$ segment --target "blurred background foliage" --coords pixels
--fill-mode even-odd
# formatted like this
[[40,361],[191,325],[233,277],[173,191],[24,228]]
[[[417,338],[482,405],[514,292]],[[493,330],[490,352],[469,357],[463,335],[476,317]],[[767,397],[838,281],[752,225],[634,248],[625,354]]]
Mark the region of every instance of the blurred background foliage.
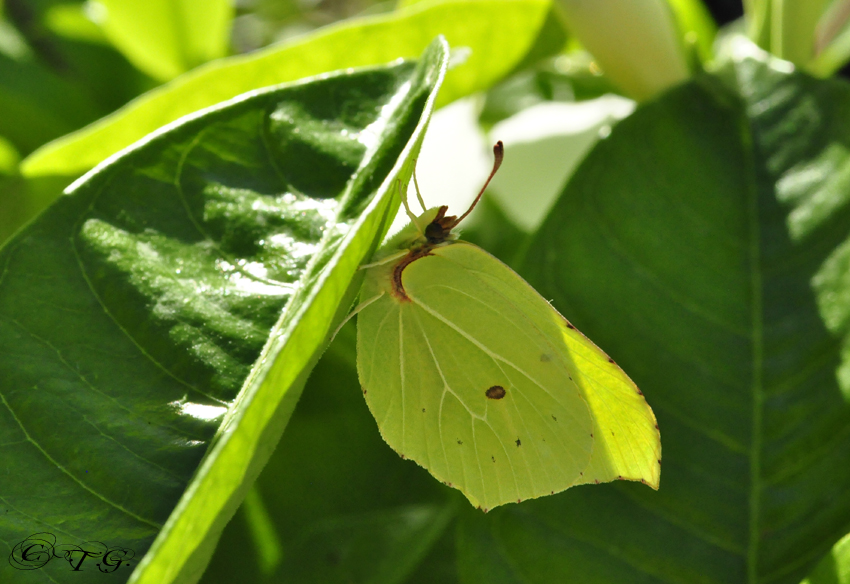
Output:
[[[303,38],[304,34],[330,24],[358,17],[391,13],[416,3],[364,0],[218,0],[199,2],[192,0],[90,0],[85,2],[58,0],[2,0],[0,8],[0,243],[12,235],[18,228],[52,201],[80,172],[23,172],[20,163],[41,146],[106,117],[140,96],[208,62],[224,56],[246,55],[267,47]],[[535,44],[512,74],[477,101],[475,112],[483,130],[535,104],[548,101],[581,101],[620,91],[602,72],[573,36],[568,35],[557,9],[548,18]],[[741,15],[740,3],[716,0],[708,5],[720,25]],[[709,47],[714,33],[699,35],[704,49]],[[470,182],[459,199],[465,200],[473,187]],[[686,12],[697,4],[685,0]],[[586,138],[577,155],[590,146]],[[479,162],[486,151],[475,153]]]

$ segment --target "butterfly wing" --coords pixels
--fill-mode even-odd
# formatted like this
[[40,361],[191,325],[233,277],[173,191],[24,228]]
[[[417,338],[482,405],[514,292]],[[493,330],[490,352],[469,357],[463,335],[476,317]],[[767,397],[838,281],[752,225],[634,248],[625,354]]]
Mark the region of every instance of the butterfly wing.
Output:
[[[638,452],[645,450],[643,443],[632,445],[629,430],[612,442],[599,436],[609,425],[595,418],[606,418],[613,410],[638,411],[644,418],[650,411],[632,383],[602,352],[575,330],[521,278],[501,262],[475,246],[461,242],[434,249],[431,255],[414,261],[404,269],[402,280],[409,302],[387,293],[388,270],[369,271],[360,299],[384,295],[361,311],[358,324],[358,370],[366,398],[384,439],[402,455],[415,460],[442,481],[461,490],[473,504],[486,508],[561,491],[575,484],[633,477],[630,470],[642,468],[643,460],[635,462]],[[657,438],[653,417],[650,428]],[[612,457],[610,445],[619,448]],[[622,451],[631,445],[636,452]]]
[[479,280],[507,303],[518,308],[552,344],[551,360],[565,367],[589,407],[593,422],[593,451],[590,463],[576,484],[602,482],[620,479],[639,481],[657,489],[660,481],[661,453],[660,435],[655,416],[640,390],[610,357],[574,327],[517,274],[502,262],[472,244],[460,243],[438,250],[441,257]]

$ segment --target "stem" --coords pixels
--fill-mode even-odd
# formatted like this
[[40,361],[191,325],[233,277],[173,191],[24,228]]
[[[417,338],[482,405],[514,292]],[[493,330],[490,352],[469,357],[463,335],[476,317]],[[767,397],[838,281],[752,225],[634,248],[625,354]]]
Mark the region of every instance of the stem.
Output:
[[745,16],[748,23],[748,35],[750,39],[760,47],[766,50],[770,49],[770,27],[769,25],[771,9],[770,0],[746,0],[744,4],[745,12]]
[[779,57],[790,61],[798,66],[806,66],[815,55],[815,33],[819,22],[830,0],[773,0],[773,9],[771,13],[771,23],[770,48],[772,53]]

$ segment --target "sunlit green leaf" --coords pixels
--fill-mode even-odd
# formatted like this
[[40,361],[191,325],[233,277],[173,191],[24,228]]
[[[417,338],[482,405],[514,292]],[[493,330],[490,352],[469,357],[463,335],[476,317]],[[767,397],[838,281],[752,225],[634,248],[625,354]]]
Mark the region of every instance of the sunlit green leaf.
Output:
[[209,64],[147,94],[110,116],[82,130],[47,145],[24,161],[21,172],[30,176],[48,174],[71,175],[80,173],[150,132],[184,115],[249,90],[334,69],[382,63],[401,57],[416,57],[437,34],[443,34],[453,47],[469,47],[472,52],[467,62],[449,73],[440,97],[441,104],[489,87],[510,71],[528,51],[545,19],[550,5],[549,0],[431,0],[391,14],[350,20],[250,55],[234,57]]
[[90,14],[96,13],[100,6],[93,3],[62,3],[49,6],[45,12],[43,20],[44,26],[55,34],[66,38],[95,43],[108,44],[109,42],[103,30],[91,19]]
[[93,10],[111,42],[139,68],[157,79],[168,80],[208,61],[225,56],[228,50],[230,26],[233,15],[233,6],[230,0],[148,0],[98,0],[102,10]]

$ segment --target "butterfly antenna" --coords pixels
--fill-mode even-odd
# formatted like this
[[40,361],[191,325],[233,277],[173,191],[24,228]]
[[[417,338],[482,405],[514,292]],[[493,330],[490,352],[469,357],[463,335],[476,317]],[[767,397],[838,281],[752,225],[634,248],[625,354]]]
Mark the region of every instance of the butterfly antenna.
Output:
[[424,237],[424,232],[420,225],[419,225],[417,216],[413,214],[410,208],[408,203],[406,193],[405,195],[402,191],[401,183],[400,179],[397,183],[400,198],[405,209],[406,213],[411,221],[417,229],[419,233],[420,237]]
[[458,225],[464,218],[468,216],[475,207],[497,171],[500,167],[504,156],[504,150],[502,141],[498,141],[493,147],[494,159],[494,164],[492,170],[480,191],[468,209],[464,214],[454,221],[452,227]]
[[416,173],[415,164],[414,166],[413,173],[413,177],[417,198],[424,213],[427,210],[424,203],[418,184]]

